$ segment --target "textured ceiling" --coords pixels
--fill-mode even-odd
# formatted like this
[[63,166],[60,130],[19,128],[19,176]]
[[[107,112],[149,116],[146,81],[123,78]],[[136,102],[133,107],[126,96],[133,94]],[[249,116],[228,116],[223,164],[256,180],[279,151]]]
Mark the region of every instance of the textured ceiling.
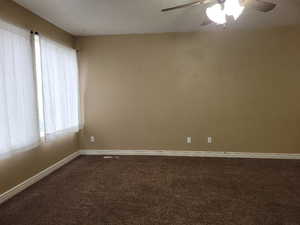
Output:
[[[183,9],[165,13],[161,13],[159,9],[193,1],[183,0],[16,0],[14,1],[61,28],[75,35],[93,35],[116,34],[143,33],[172,32],[201,31],[199,30],[216,30],[221,29],[219,25],[210,25],[204,28],[200,26],[204,15],[204,7],[200,6]],[[277,3],[277,7],[271,12],[267,13],[263,13],[250,9],[246,9],[238,21],[227,25],[232,28],[245,28],[278,26],[296,24],[300,24],[300,0],[268,0]]]

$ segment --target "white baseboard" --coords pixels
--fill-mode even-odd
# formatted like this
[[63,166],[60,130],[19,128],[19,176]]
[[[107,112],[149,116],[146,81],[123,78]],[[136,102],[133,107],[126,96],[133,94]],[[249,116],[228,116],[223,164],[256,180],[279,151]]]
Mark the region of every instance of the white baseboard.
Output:
[[27,188],[37,182],[55,171],[64,165],[68,163],[80,155],[78,151],[68,156],[51,166],[43,170],[37,174],[32,177],[28,179],[16,186],[11,189],[0,195],[0,204],[1,204],[9,199],[13,197]]
[[270,159],[300,159],[300,154],[270,153],[263,153],[231,152],[209,151],[184,151],[162,150],[80,150],[80,155],[134,155],[157,156],[177,156],[200,157],[209,157],[232,158],[249,158]]

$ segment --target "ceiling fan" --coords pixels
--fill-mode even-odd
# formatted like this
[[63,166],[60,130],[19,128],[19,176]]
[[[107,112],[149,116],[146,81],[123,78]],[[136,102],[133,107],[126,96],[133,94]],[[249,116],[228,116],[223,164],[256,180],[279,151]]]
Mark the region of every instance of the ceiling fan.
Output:
[[191,7],[201,5],[209,5],[206,9],[207,20],[202,23],[202,25],[207,25],[211,23],[221,24],[225,24],[230,16],[237,20],[242,13],[245,8],[249,7],[257,10],[261,12],[269,12],[275,8],[276,4],[268,2],[261,0],[200,0],[194,2],[183,4],[168,8],[165,8],[160,11],[164,12],[174,10],[182,8]]

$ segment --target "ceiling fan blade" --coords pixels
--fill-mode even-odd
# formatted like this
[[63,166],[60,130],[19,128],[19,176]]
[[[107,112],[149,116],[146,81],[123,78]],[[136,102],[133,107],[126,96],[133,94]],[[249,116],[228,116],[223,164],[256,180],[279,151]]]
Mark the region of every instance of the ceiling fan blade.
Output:
[[160,11],[164,12],[173,10],[183,8],[196,6],[202,4],[211,3],[217,1],[215,0],[201,0],[199,1],[193,2],[180,5],[178,5],[173,7],[161,9],[163,10]]
[[248,7],[250,7],[262,12],[268,12],[274,9],[276,5],[276,4],[270,2],[266,2],[261,0],[246,0],[245,2],[245,6]]

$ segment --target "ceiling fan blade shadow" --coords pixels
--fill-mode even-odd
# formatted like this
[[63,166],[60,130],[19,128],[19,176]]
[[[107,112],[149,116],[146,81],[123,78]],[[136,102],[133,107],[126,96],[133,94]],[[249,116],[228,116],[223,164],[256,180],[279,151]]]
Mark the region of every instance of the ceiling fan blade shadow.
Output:
[[275,3],[267,2],[260,0],[246,0],[244,5],[246,6],[244,7],[250,7],[262,12],[268,12],[274,9],[276,5]]

